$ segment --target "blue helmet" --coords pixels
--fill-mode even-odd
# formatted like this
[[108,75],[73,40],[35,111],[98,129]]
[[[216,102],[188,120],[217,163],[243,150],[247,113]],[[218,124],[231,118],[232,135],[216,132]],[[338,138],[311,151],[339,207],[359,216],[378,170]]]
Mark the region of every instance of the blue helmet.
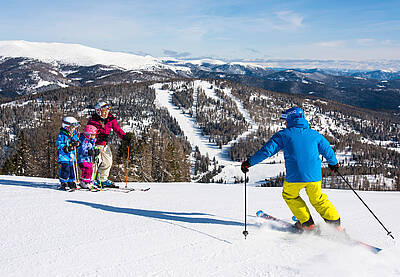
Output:
[[297,118],[304,118],[304,112],[301,108],[297,107],[292,107],[281,114],[281,118],[284,119],[289,122]]

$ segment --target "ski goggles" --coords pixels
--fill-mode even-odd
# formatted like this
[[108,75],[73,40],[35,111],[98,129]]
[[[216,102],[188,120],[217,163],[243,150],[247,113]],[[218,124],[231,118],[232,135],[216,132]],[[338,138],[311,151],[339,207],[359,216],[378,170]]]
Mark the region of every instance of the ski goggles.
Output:
[[111,108],[112,107],[108,104],[103,105],[100,109],[101,110],[105,110],[103,111],[107,110],[110,110]]
[[64,121],[62,121],[63,123],[72,127],[79,127],[80,126],[80,122],[78,121],[73,123]]

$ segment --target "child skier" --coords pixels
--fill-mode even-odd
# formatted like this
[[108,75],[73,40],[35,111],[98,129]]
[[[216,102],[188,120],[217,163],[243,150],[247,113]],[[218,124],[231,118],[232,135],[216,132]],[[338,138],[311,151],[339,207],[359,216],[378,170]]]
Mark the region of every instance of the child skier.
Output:
[[73,117],[68,116],[63,118],[62,123],[62,127],[57,137],[56,143],[57,147],[57,161],[61,166],[59,174],[59,178],[61,185],[61,189],[67,190],[72,189],[76,189],[75,178],[76,178],[75,173],[76,169],[74,165],[75,159],[75,149],[79,146],[79,142],[77,134],[77,128],[81,124]]
[[272,137],[262,148],[246,161],[242,163],[241,169],[244,173],[249,171],[249,167],[258,163],[282,150],[284,153],[286,172],[286,179],[283,184],[283,190],[282,195],[293,214],[299,221],[294,226],[302,230],[313,230],[315,225],[307,205],[299,195],[300,190],[305,188],[310,201],[313,206],[326,222],[331,224],[341,231],[339,214],[326,195],[322,193],[321,184],[322,176],[320,154],[327,159],[329,168],[333,171],[338,170],[338,162],[334,152],[329,143],[321,134],[314,130],[309,128],[309,123],[304,117],[304,111],[298,107],[294,107],[285,111],[280,117],[286,120],[286,128],[276,133]]
[[87,125],[84,130],[79,139],[80,141],[80,146],[78,149],[78,164],[81,169],[82,173],[82,180],[81,187],[87,189],[91,188],[90,183],[91,185],[93,170],[93,162],[94,158],[99,154],[99,149],[96,149],[95,146],[97,132],[97,128],[92,125]]

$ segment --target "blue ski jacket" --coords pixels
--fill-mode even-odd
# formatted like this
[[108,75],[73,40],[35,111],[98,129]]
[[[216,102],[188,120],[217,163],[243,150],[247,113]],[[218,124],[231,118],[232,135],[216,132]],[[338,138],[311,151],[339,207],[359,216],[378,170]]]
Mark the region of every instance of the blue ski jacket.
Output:
[[70,162],[75,161],[75,150],[72,151],[67,153],[64,150],[66,146],[69,146],[72,140],[78,140],[78,136],[75,132],[72,136],[66,129],[61,128],[56,140],[57,150],[57,160],[59,163],[66,162]]
[[309,128],[309,122],[304,118],[296,118],[288,122],[287,128],[280,131],[273,135],[269,141],[249,159],[250,165],[253,166],[267,158],[272,156],[283,149],[285,159],[286,177],[286,182],[314,182],[322,180],[321,161],[319,154],[326,158],[329,164],[334,165],[338,163],[334,152],[329,143],[321,134],[314,130]]
[[85,162],[92,163],[93,161],[93,157],[87,152],[91,149],[94,150],[96,139],[87,138],[83,133],[80,136],[80,145],[78,149],[77,148],[78,153],[77,160],[78,158],[78,163],[82,163]]

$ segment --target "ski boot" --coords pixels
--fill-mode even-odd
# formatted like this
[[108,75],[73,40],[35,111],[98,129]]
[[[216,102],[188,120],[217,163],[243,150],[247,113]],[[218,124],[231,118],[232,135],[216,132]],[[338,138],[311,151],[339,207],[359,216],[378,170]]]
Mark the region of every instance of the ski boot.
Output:
[[101,184],[104,188],[119,188],[119,187],[115,185],[112,181],[108,180],[104,181],[102,181]]
[[68,182],[68,186],[70,189],[71,190],[76,190],[77,188],[76,184],[74,183],[76,182]]
[[339,232],[344,232],[344,230],[341,226],[341,222],[340,218],[336,220],[330,220],[324,219],[327,224],[334,228]]
[[62,190],[69,191],[70,189],[68,185],[68,183],[64,182],[65,183],[61,183],[59,189]]
[[89,186],[89,190],[93,192],[96,192],[102,190],[95,184],[93,184]]
[[311,216],[310,215],[310,219],[307,221],[303,223],[300,223],[295,217],[291,218],[295,221],[296,221],[294,225],[292,227],[300,233],[307,232],[319,233],[319,230],[315,224]]

